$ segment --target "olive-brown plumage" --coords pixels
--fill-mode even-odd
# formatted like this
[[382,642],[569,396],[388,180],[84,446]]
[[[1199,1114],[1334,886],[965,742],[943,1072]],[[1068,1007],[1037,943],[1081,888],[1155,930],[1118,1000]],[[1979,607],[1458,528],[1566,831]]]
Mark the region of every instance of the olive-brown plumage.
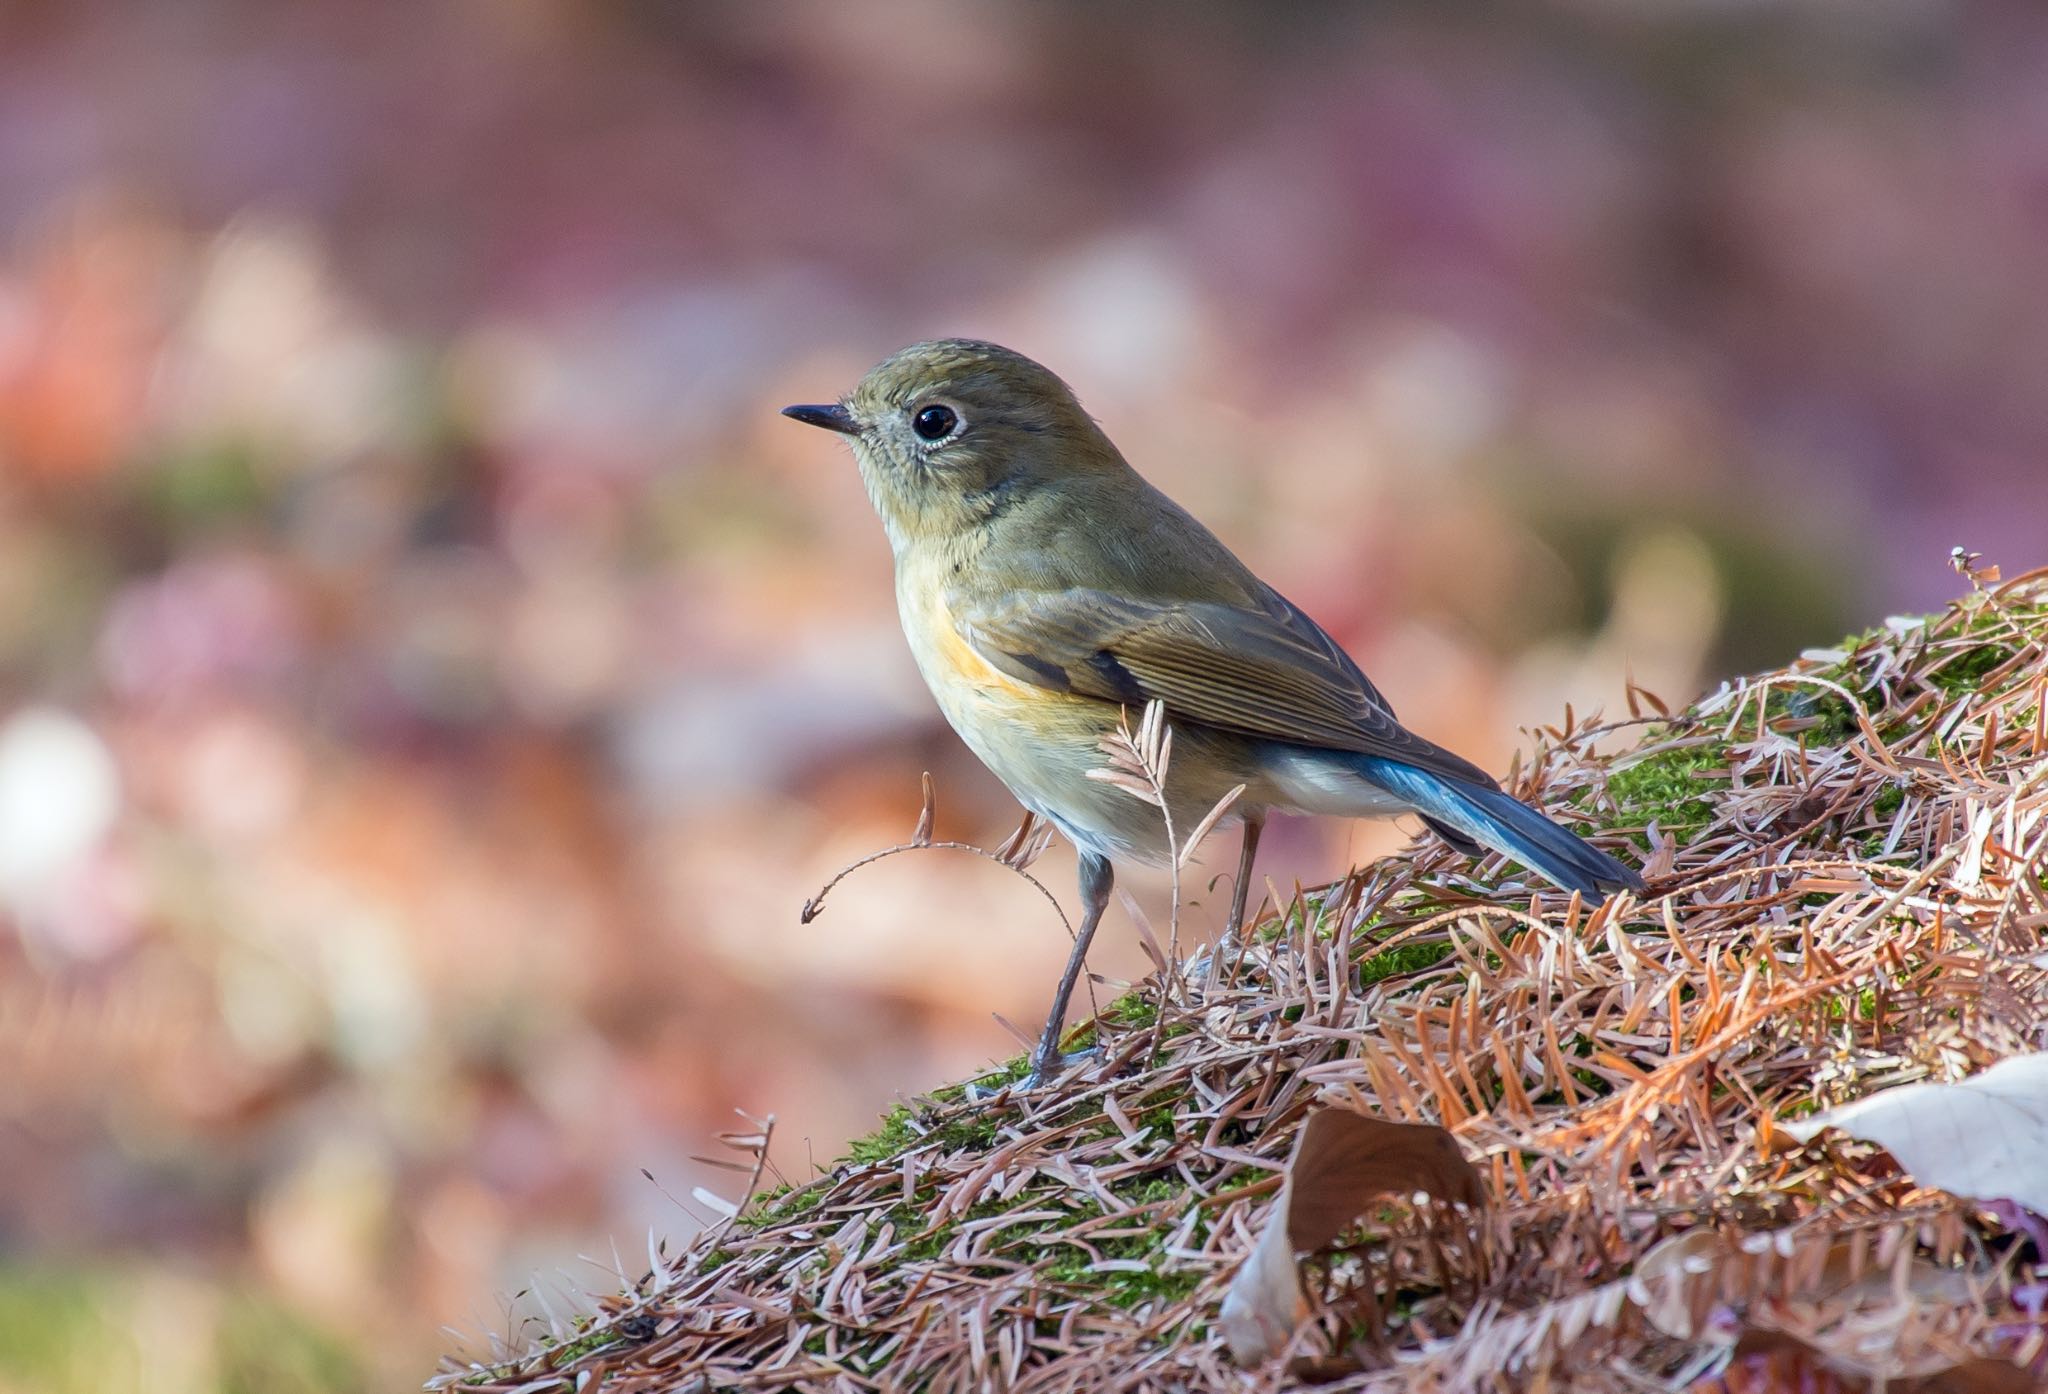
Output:
[[1270,809],[1371,817],[1413,811],[1464,851],[1493,847],[1586,894],[1642,884],[1635,874],[1509,797],[1479,768],[1400,727],[1383,696],[1318,625],[1244,566],[1212,533],[1133,471],[1059,378],[1034,361],[990,343],[948,339],[910,346],[875,367],[840,405],[788,407],[786,415],[848,435],[895,556],[898,612],[920,670],[954,729],[1026,807],[1052,821],[1081,851],[1085,920],[1034,1065],[1041,1077],[1055,1068],[1067,999],[1111,885],[1110,859],[1158,860],[1166,854],[1165,823],[1156,810],[1086,773],[1105,763],[1099,743],[1135,708],[1161,700],[1176,735],[1167,793],[1176,828],[1190,828],[1236,785],[1246,786],[1232,811],[1247,829],[1227,935],[1238,932],[1258,830]]

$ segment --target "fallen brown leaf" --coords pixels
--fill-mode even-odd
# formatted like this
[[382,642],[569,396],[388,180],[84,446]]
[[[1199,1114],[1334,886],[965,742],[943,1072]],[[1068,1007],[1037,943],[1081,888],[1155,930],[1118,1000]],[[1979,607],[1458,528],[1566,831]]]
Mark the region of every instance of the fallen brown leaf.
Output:
[[1435,1125],[1393,1123],[1344,1108],[1327,1108],[1308,1117],[1285,1170],[1285,1182],[1256,1245],[1233,1280],[1222,1304],[1220,1323],[1234,1359],[1243,1366],[1266,1360],[1285,1345],[1308,1311],[1295,1254],[1326,1249],[1377,1197],[1421,1195],[1477,1209],[1487,1204],[1485,1187],[1449,1132]]

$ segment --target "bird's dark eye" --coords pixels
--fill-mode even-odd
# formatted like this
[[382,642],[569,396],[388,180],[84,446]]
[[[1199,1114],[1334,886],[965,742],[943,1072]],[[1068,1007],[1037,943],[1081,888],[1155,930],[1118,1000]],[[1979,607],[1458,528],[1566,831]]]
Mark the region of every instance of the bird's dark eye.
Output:
[[954,410],[944,405],[929,405],[917,412],[912,421],[914,431],[921,439],[932,442],[938,441],[953,433],[958,424],[958,416]]

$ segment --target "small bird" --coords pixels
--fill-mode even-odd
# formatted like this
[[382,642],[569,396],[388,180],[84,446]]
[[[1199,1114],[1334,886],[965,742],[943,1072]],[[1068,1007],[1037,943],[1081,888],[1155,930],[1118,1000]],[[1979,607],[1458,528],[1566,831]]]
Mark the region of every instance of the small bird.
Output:
[[1106,764],[1102,743],[1135,710],[1160,701],[1173,734],[1165,800],[1177,829],[1192,829],[1237,785],[1245,786],[1229,815],[1244,826],[1226,941],[1239,935],[1259,834],[1270,811],[1362,817],[1414,813],[1453,847],[1471,856],[1492,849],[1593,900],[1613,889],[1643,890],[1639,875],[1503,791],[1483,770],[1401,727],[1384,697],[1319,625],[1249,570],[1206,527],[1141,478],[1053,372],[1014,351],[983,341],[951,339],[913,344],[874,367],[840,403],[785,407],[783,415],[847,436],[893,551],[899,617],[920,671],[953,729],[1029,810],[1046,819],[1077,846],[1083,917],[1025,1088],[1053,1079],[1066,1062],[1059,1049],[1070,996],[1111,892],[1114,860],[1163,863],[1170,855],[1161,811],[1089,772]]

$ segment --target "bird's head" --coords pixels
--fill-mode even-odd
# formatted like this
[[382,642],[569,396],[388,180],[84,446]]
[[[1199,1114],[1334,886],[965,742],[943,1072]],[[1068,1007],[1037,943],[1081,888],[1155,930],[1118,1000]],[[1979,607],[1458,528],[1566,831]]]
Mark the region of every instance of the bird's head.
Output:
[[1128,468],[1064,383],[1044,366],[1006,348],[978,340],[950,339],[913,344],[878,364],[837,404],[787,406],[782,414],[850,437],[868,491],[898,553],[919,542],[944,540],[978,527],[999,512],[1062,480]]

